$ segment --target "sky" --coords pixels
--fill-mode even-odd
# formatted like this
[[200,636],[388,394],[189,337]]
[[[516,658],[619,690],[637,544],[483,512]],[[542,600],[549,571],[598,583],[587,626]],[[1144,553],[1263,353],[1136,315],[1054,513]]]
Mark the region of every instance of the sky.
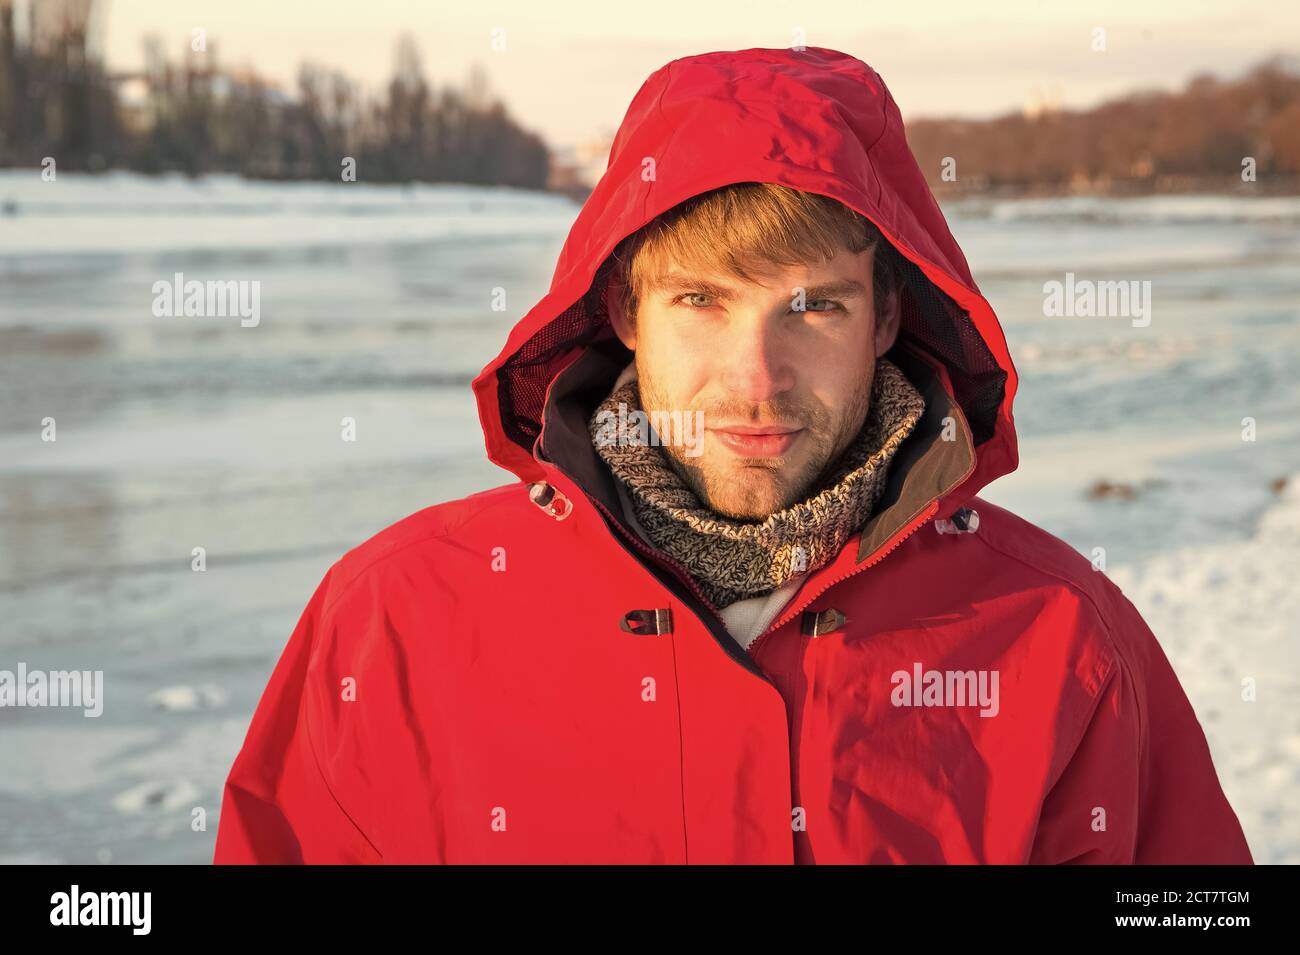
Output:
[[[943,2],[877,3],[870,0],[720,0],[655,0],[651,3],[424,0],[99,0],[106,3],[104,49],[110,68],[128,70],[142,65],[142,36],[156,33],[170,58],[188,48],[192,30],[202,27],[221,64],[250,67],[292,89],[299,63],[310,60],[341,69],[369,89],[378,89],[391,73],[397,36],[408,31],[422,50],[425,75],[434,84],[463,82],[472,64],[482,64],[492,90],[522,125],[541,134],[555,148],[612,136],[635,92],[648,75],[671,59],[700,52],[757,47],[824,46],[855,55],[880,71],[906,118],[944,116],[987,117],[1049,100],[1067,108],[1084,107],[1139,88],[1175,89],[1198,72],[1233,77],[1270,53],[1300,54],[1300,5],[1291,0],[1164,0],[1095,0],[1083,5],[1027,0],[1002,0],[994,4]],[[1105,51],[1092,50],[1095,28],[1105,29]]]

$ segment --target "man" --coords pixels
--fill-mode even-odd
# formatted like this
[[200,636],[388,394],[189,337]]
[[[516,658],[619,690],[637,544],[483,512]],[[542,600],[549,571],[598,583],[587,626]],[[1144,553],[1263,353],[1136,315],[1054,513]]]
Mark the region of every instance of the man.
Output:
[[519,481],[420,511],[349,552],[325,575],[279,661],[224,789],[216,862],[677,863],[1250,863],[1250,851],[1217,779],[1202,730],[1158,642],[1120,591],[1061,540],[975,495],[1018,464],[1011,406],[1018,380],[993,310],[980,294],[907,146],[898,110],[877,73],[833,49],[716,51],[673,61],[642,85],[613,143],[608,169],[574,223],[549,290],[474,383],[489,456]]

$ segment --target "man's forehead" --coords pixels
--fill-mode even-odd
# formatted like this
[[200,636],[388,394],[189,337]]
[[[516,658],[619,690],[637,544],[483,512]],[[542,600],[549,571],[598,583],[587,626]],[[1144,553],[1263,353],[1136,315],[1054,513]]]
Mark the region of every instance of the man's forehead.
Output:
[[651,274],[646,283],[649,290],[658,291],[683,290],[686,286],[704,291],[726,292],[735,297],[766,290],[786,294],[793,287],[816,288],[842,295],[863,294],[872,275],[874,257],[869,249],[857,254],[843,250],[832,259],[789,266],[773,265],[748,269],[750,279],[669,258],[658,271]]
[[711,271],[673,268],[652,276],[647,283],[652,291],[700,291],[721,298],[738,298],[762,292],[772,292],[785,295],[794,287],[803,287],[811,294],[848,296],[865,294],[867,287],[860,277],[861,269],[815,267],[791,269],[747,281],[737,276],[726,275]]

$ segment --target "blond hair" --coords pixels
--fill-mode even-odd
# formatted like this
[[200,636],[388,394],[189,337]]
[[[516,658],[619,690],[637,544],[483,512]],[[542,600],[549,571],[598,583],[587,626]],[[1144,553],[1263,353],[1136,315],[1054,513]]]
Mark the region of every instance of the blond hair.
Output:
[[773,273],[776,269],[826,261],[845,249],[856,254],[873,247],[873,294],[878,315],[899,281],[896,251],[868,219],[834,199],[770,182],[734,183],[693,197],[665,212],[619,243],[601,271],[613,273],[623,287],[622,302],[627,315],[635,319],[637,305],[656,277],[664,273],[670,260],[694,269],[730,275],[747,282]]

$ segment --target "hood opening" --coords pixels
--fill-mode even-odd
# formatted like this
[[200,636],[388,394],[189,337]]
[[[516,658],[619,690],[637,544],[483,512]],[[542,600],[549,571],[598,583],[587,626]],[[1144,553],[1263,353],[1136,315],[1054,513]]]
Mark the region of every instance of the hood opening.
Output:
[[943,393],[960,409],[977,455],[976,467],[953,498],[972,496],[989,481],[1016,468],[1017,454],[1012,403],[1019,382],[996,314],[978,290],[966,262],[906,142],[901,113],[880,76],[859,59],[832,49],[811,47],[801,50],[758,48],[700,54],[674,60],[650,76],[636,94],[612,144],[607,168],[578,214],[561,251],[549,292],[514,328],[502,350],[473,383],[490,459],[525,480],[537,480],[544,471],[537,449],[549,390],[558,375],[594,344],[612,340],[612,355],[622,348],[608,322],[604,299],[612,253],[622,240],[663,213],[701,193],[739,182],[768,182],[833,198],[872,222],[899,256],[902,320],[898,339],[886,358],[910,354],[941,372]]

